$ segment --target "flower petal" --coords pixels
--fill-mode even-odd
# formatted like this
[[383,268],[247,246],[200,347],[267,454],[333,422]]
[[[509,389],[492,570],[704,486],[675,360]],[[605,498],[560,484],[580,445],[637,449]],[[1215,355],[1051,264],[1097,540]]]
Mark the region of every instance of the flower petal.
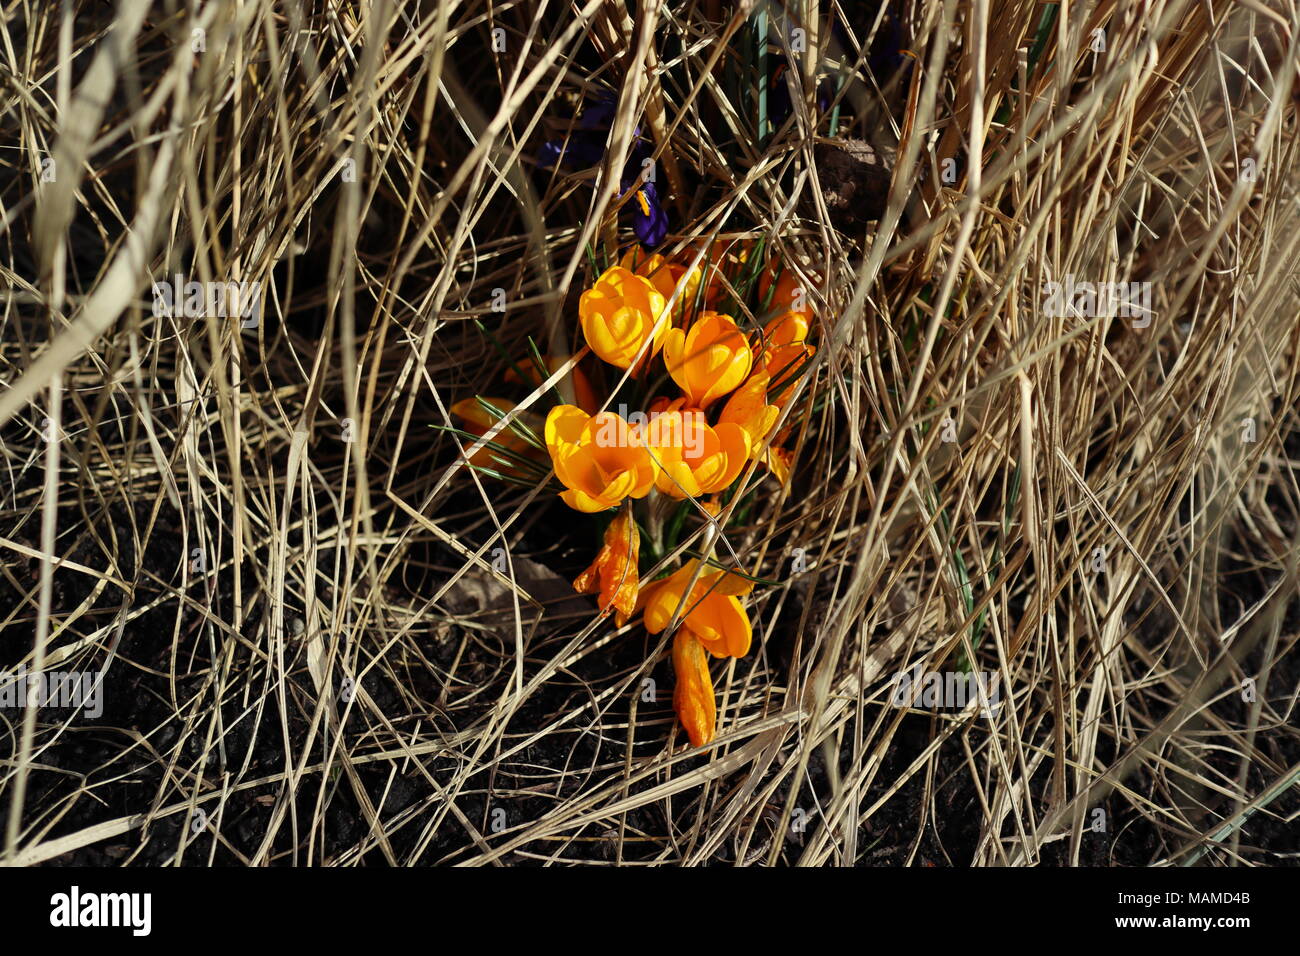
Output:
[[716,700],[708,665],[708,660],[700,643],[690,632],[683,629],[674,636],[672,656],[676,680],[674,691],[674,709],[693,746],[700,747],[712,741],[716,732]]

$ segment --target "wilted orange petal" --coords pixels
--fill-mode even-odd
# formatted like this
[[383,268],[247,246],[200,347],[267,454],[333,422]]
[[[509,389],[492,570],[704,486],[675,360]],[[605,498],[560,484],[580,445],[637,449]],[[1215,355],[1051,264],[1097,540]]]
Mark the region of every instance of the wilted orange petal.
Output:
[[639,535],[636,525],[626,510],[613,519],[605,532],[604,543],[591,566],[574,580],[574,589],[580,593],[598,593],[597,603],[602,612],[612,607],[616,610],[618,624],[622,625],[635,610],[639,581],[638,567]]
[[672,654],[676,680],[674,695],[674,708],[693,746],[700,747],[712,741],[716,731],[716,702],[706,655],[702,646],[693,634],[683,628],[675,635]]
[[764,463],[783,486],[788,482],[792,468],[793,454],[790,450],[770,446],[764,457]]

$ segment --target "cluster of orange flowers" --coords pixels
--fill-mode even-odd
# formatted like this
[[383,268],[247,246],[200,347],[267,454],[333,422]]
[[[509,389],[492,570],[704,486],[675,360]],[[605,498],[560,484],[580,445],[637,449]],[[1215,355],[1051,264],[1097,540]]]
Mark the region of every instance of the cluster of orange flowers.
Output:
[[[602,612],[613,611],[620,626],[639,611],[649,633],[659,633],[678,621],[671,653],[677,680],[673,705],[694,746],[706,745],[715,734],[716,706],[707,657],[743,657],[751,647],[751,623],[740,599],[753,587],[749,576],[692,560],[668,576],[642,585],[639,574],[640,536],[631,503],[655,495],[692,500],[726,492],[753,460],[762,463],[783,483],[789,476],[790,455],[771,433],[794,390],[790,386],[815,353],[808,339],[811,313],[793,272],[769,269],[759,278],[756,314],[775,316],[747,333],[733,317],[716,311],[745,254],[705,258],[703,268],[693,266],[694,252],[671,260],[655,254],[637,263],[630,254],[600,275],[580,299],[579,318],[586,343],[598,358],[649,385],[648,413],[599,411],[588,379],[574,367],[575,404],[552,407],[544,423],[544,442],[565,503],[579,512],[595,513],[618,509],[594,562],[573,584],[580,593],[595,593]],[[458,403],[457,409],[480,435],[492,424],[481,411]],[[655,394],[654,383],[671,380],[677,394]],[[711,499],[700,505],[715,515],[720,504]]]

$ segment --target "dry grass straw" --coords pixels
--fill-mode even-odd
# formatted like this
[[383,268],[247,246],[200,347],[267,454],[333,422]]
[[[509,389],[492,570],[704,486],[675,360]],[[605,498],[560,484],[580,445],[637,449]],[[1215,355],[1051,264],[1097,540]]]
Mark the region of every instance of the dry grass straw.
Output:
[[[111,20],[93,3],[15,5],[0,23],[4,312],[0,313],[0,547],[11,605],[0,611],[9,668],[107,669],[109,689],[149,685],[147,720],[87,730],[33,709],[3,711],[4,861],[31,864],[106,846],[122,862],[358,863],[851,863],[1278,862],[1249,835],[1261,819],[1295,821],[1300,770],[1296,725],[1297,373],[1300,214],[1296,170],[1297,8],[1292,0],[1070,4],[1038,41],[1042,4],[917,0],[901,5],[917,67],[881,100],[858,59],[849,94],[857,124],[897,150],[885,217],[862,238],[830,227],[804,104],[762,144],[725,79],[755,5],[573,2],[174,5],[121,0]],[[801,478],[786,491],[754,472],[755,509],[711,543],[777,583],[756,591],[757,651],[718,670],[721,736],[703,758],[686,747],[666,702],[640,699],[646,676],[668,685],[664,643],[544,595],[594,548],[546,489],[506,486],[458,464],[447,406],[466,395],[499,393],[504,362],[473,321],[484,319],[510,352],[577,353],[572,295],[591,279],[586,249],[614,235],[618,175],[640,121],[674,192],[672,241],[760,237],[817,281],[823,344],[795,416]],[[890,676],[911,667],[949,671],[960,653],[1002,676],[1002,708],[929,714],[924,742],[902,741],[917,713],[889,706]],[[260,280],[268,290],[260,327],[152,315],[149,281],[176,273],[201,281]],[[605,162],[590,173],[536,173],[531,157],[561,117],[601,86],[621,104]],[[1155,320],[1043,315],[1042,286],[1064,279],[1151,282]],[[824,51],[835,5],[798,4]],[[959,813],[971,817],[962,849],[932,837]],[[1103,850],[1087,853],[1097,808],[1111,819]],[[509,322],[491,313],[493,289],[507,293]],[[139,782],[128,805],[110,797],[128,776]],[[464,602],[486,592],[494,613],[473,615]],[[59,768],[71,740],[90,764]],[[549,382],[519,404],[545,409]],[[793,548],[805,548],[808,571],[791,573]]]

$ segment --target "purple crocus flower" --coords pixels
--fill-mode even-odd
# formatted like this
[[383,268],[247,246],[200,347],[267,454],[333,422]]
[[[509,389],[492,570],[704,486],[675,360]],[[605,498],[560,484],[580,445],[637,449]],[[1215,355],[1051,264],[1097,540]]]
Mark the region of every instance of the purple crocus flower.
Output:
[[633,210],[633,231],[642,245],[648,249],[657,246],[664,241],[668,230],[668,218],[660,202],[654,181],[644,181],[638,188],[632,200]]
[[[540,168],[560,167],[575,169],[588,168],[597,164],[605,154],[608,134],[616,112],[616,102],[612,96],[602,96],[583,110],[567,138],[544,142],[536,156]],[[630,201],[633,209],[633,230],[639,241],[648,248],[659,245],[665,238],[668,227],[667,215],[662,206],[654,180],[654,166],[646,163],[652,153],[649,145],[641,139],[641,130],[639,126],[633,132],[634,143],[621,178],[621,191],[625,193],[636,185],[636,193]]]
[[613,112],[613,102],[600,101],[585,109],[567,138],[557,138],[543,143],[537,155],[538,167],[549,169],[558,165],[569,168],[587,168],[599,162],[605,151],[605,141]]

